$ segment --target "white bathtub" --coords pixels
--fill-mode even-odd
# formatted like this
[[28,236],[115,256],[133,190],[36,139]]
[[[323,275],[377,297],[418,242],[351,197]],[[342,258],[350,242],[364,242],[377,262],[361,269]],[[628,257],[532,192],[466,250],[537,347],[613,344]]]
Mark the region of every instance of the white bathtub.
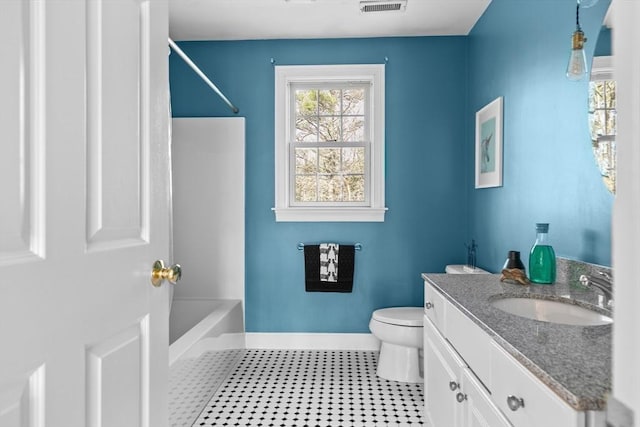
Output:
[[174,299],[171,310],[170,319],[170,333],[169,366],[173,365],[180,357],[198,357],[202,352],[232,348],[245,348],[243,313],[241,300],[201,299],[185,299]]

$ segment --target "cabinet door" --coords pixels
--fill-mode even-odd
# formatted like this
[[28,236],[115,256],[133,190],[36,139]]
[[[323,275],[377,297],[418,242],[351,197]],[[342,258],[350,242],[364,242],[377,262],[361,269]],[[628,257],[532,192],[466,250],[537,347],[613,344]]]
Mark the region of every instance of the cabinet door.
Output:
[[491,400],[490,396],[484,387],[469,369],[465,368],[462,373],[462,381],[461,388],[465,398],[465,408],[462,425],[465,427],[512,427],[509,422]]
[[456,394],[460,392],[459,387],[461,381],[460,374],[465,363],[449,346],[430,320],[425,315],[424,324],[424,361],[425,367],[424,371],[425,413],[429,427],[455,427],[461,425],[463,405],[456,400]]

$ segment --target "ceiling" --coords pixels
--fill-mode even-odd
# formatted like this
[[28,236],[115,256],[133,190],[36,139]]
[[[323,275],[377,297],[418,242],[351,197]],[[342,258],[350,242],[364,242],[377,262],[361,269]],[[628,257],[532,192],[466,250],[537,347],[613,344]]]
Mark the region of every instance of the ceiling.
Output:
[[453,35],[467,35],[492,0],[407,0],[405,11],[360,13],[359,0],[169,0],[170,14],[170,35],[175,41],[192,40],[244,40],[267,39],[330,38]]

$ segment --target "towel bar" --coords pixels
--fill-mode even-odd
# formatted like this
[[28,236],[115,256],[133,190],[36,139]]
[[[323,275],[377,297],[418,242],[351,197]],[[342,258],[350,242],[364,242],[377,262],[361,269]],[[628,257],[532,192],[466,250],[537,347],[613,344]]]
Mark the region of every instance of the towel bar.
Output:
[[[360,243],[355,243],[354,246],[355,250],[359,250],[358,251],[362,250],[362,244]],[[297,248],[300,251],[304,250],[305,243],[298,243]]]

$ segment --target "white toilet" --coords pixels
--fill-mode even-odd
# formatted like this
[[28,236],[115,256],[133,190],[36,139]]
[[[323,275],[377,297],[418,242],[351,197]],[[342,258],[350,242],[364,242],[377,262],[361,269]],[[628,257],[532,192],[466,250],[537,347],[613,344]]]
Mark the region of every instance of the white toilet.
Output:
[[377,376],[389,380],[412,383],[422,382],[420,357],[423,346],[423,307],[393,307],[374,310],[369,324],[369,328],[373,335],[381,341],[377,370]]
[[[423,321],[424,311],[422,307],[393,307],[374,310],[369,325],[370,332],[381,341],[377,370],[377,375],[384,379],[402,382],[418,383],[423,381],[422,368],[423,332]],[[488,274],[488,272],[479,268],[472,268],[460,265],[447,265],[445,271],[449,274]]]

